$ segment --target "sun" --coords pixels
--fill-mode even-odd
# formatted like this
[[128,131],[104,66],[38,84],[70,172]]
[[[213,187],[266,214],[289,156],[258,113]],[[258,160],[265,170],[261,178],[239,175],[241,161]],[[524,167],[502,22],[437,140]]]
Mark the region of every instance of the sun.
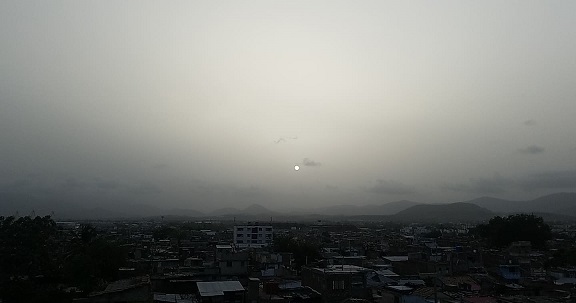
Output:
[[297,171],[301,168],[297,165],[295,165],[294,168],[295,171]]

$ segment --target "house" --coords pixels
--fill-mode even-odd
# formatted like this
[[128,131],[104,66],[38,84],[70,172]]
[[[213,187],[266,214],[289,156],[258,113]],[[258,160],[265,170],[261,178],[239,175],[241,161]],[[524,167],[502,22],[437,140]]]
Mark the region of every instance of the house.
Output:
[[348,298],[357,298],[372,299],[372,294],[367,282],[367,276],[372,270],[362,267],[351,265],[338,265],[336,266],[328,266],[325,268],[319,268],[303,267],[302,272],[302,286],[308,286],[321,294],[323,302],[338,302]]
[[246,253],[235,253],[233,254],[222,255],[218,261],[217,265],[220,270],[221,275],[248,275],[249,255]]
[[197,298],[199,302],[208,303],[239,303],[244,302],[245,296],[245,290],[239,281],[219,281],[215,282],[198,282],[196,283],[198,290]]

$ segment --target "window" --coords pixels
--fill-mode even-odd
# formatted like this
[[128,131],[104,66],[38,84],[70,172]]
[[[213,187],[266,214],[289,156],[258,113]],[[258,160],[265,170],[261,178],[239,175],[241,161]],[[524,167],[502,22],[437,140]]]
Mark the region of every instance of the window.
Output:
[[237,231],[242,231],[245,230],[241,227],[237,227]]
[[271,229],[273,228],[270,227],[266,228],[266,230],[267,231],[271,232],[273,230]]
[[243,240],[237,240],[237,243],[242,244],[243,242]]
[[345,289],[344,284],[344,280],[336,280],[332,281],[332,289]]
[[232,267],[232,262],[231,261],[227,261],[226,264],[227,267]]

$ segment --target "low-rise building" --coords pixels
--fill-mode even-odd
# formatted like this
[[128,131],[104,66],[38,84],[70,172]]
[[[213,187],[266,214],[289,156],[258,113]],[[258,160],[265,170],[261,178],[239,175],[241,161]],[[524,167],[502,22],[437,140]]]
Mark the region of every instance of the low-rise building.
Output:
[[323,268],[317,268],[303,267],[302,272],[302,286],[308,286],[321,294],[323,302],[339,302],[347,298],[358,298],[367,299],[372,298],[371,290],[367,284],[367,274],[373,270],[362,267],[351,265],[336,265]]
[[273,242],[273,227],[269,225],[263,225],[256,224],[252,225],[248,225],[234,226],[234,236],[233,241],[236,246],[241,248],[250,247],[261,247],[271,245]]
[[239,303],[244,302],[245,296],[245,290],[239,281],[219,281],[215,282],[198,282],[196,283],[198,290],[198,302],[221,303]]

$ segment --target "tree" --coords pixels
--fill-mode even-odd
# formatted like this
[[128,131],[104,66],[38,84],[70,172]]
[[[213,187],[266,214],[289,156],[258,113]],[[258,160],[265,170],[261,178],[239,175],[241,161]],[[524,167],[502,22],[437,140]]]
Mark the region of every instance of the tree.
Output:
[[483,224],[478,226],[475,233],[487,240],[489,245],[495,247],[504,247],[515,241],[530,241],[533,247],[540,249],[545,247],[547,240],[551,239],[551,231],[549,226],[545,223],[541,217],[537,217],[533,215],[521,214],[517,214],[506,217],[497,216],[491,219],[488,224]]
[[13,217],[0,217],[0,298],[5,302],[50,302],[63,301],[54,283],[58,275],[57,249],[56,240],[57,231],[55,222],[48,216],[44,217],[22,217],[17,219]]
[[16,219],[13,217],[0,217],[0,256],[0,273],[11,276],[18,275],[35,275],[44,274],[46,270],[49,270],[51,250],[54,248],[54,237],[56,233],[55,223],[48,217],[38,217],[33,218],[27,217],[23,217]]
[[576,266],[576,247],[569,248],[561,248],[553,254],[551,259],[548,260],[546,265],[549,267],[572,266]]
[[306,265],[308,263],[314,262],[321,259],[320,248],[315,244],[308,241],[303,240],[294,238],[289,236],[283,237],[276,237],[274,240],[274,251],[283,252],[287,252],[292,253],[295,261],[295,268],[300,269],[302,265]]
[[110,281],[117,278],[118,268],[126,264],[127,252],[116,242],[105,239],[95,228],[89,225],[83,225],[79,230],[71,242],[63,241],[56,227],[56,223],[48,216],[37,218],[25,217],[17,218],[11,217],[0,217],[0,302],[64,302],[73,300],[71,295],[65,293],[58,287],[59,283],[78,286],[86,292],[90,291],[102,281]]
[[72,241],[72,245],[64,263],[64,275],[65,279],[79,287],[86,293],[90,292],[99,284],[103,281],[108,281],[116,279],[118,270],[121,266],[125,265],[127,257],[127,251],[121,247],[118,243],[103,238],[94,227],[89,225],[82,225]]
[[169,239],[174,238],[180,241],[190,236],[189,230],[189,226],[169,225],[163,225],[153,231],[153,236],[155,240],[165,239]]

